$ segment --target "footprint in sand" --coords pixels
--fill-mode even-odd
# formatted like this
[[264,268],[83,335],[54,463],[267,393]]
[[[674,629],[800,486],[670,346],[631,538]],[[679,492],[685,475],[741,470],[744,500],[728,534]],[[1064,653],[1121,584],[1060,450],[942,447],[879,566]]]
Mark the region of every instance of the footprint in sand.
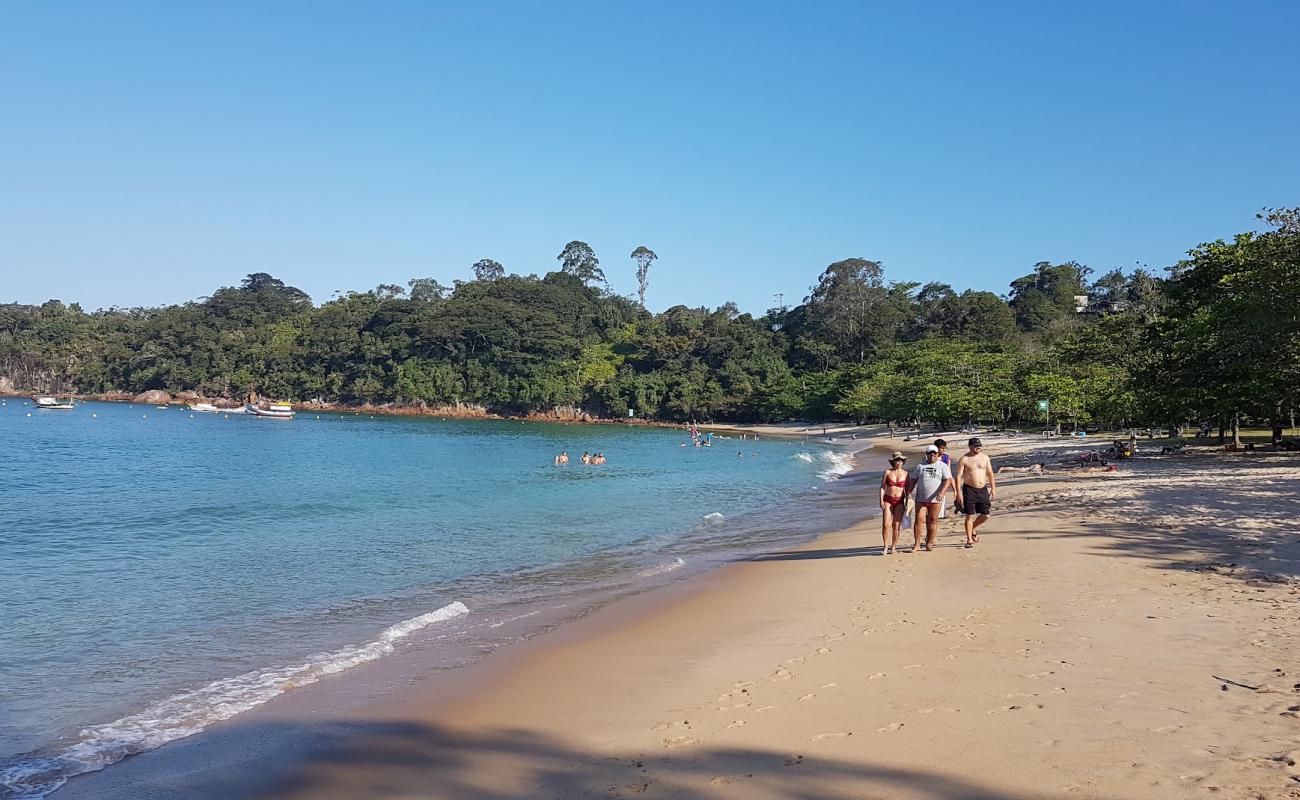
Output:
[[917,713],[922,714],[930,714],[938,712],[943,712],[954,713],[959,712],[959,709],[946,707],[934,707],[928,708],[919,709]]
[[698,744],[701,740],[697,737],[691,737],[683,736],[662,740],[664,745],[669,748],[678,748]]
[[987,714],[995,714],[1010,711],[1022,710],[1024,706],[1018,705],[1012,705],[988,711]]
[[816,693],[808,693],[798,698],[799,702],[812,700],[816,698]]
[[814,651],[813,655],[817,655],[826,654],[832,652],[830,648],[821,647]]
[[744,720],[735,720],[725,726],[728,729],[734,729],[745,726],[748,723]]
[[712,786],[720,786],[729,784],[736,781],[752,778],[754,774],[746,774],[742,776],[718,776],[711,779],[709,784]]
[[910,664],[904,666],[903,669],[907,670],[912,669],[921,668],[925,666],[922,664]]
[[823,740],[842,738],[852,736],[852,732],[836,732],[834,733],[822,733],[811,737],[813,741],[825,741]]
[[768,679],[772,681],[783,680],[790,680],[795,676],[790,672],[783,668],[777,668]]
[[904,723],[898,722],[892,722],[887,725],[877,729],[877,732],[883,733],[890,732],[895,732],[904,727]]
[[797,766],[801,764],[803,760],[803,755],[794,755],[787,758],[784,762],[784,766]]
[[831,682],[823,685],[821,688],[824,689],[835,688],[838,684],[835,682]]
[[768,705],[755,709],[755,713],[761,713],[779,708],[779,706],[773,705]]
[[681,721],[665,722],[654,726],[653,731],[665,731],[671,729],[689,729],[690,725],[689,721]]
[[872,673],[867,679],[872,680],[880,679],[886,677],[886,673],[882,672]]
[[1182,725],[1172,724],[1150,729],[1152,731],[1150,732],[1162,734],[1172,733],[1182,728]]
[[865,636],[870,635],[877,631],[874,629],[869,628],[861,631],[861,634]]
[[1022,674],[1021,677],[1032,679],[1037,679],[1049,676],[1054,674],[1054,671],[1046,671],[1042,672],[1038,672],[1034,673]]

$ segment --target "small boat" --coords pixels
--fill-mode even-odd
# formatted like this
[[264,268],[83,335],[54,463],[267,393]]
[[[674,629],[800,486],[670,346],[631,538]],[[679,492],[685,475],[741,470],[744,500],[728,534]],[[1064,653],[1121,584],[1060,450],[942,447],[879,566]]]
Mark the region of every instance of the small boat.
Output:
[[71,410],[75,407],[71,397],[60,400],[52,396],[33,396],[32,399],[36,407],[41,409],[56,410]]
[[264,407],[249,403],[245,403],[245,412],[250,415],[261,417],[275,418],[280,419],[292,419],[296,414],[289,403],[277,403],[273,402]]
[[222,410],[218,408],[213,404],[199,402],[201,403],[192,403],[187,406],[188,410],[205,413],[218,413]]

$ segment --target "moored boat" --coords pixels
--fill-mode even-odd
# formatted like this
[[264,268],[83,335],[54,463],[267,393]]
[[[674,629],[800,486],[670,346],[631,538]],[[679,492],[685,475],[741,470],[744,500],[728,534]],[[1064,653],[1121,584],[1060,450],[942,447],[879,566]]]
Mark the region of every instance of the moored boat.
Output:
[[245,403],[245,412],[253,416],[283,419],[292,419],[296,414],[289,403],[278,403],[274,402],[268,404],[264,407],[250,403]]
[[198,402],[189,404],[187,408],[191,411],[206,413],[218,413],[222,410],[211,403]]
[[51,396],[33,396],[32,399],[36,407],[40,409],[55,410],[71,410],[75,407],[71,397],[61,399]]

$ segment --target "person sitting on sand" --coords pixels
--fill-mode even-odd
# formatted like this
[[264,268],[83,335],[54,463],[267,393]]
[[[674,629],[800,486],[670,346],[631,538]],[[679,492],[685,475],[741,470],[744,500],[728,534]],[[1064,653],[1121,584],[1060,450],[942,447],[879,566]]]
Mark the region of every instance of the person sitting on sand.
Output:
[[1028,466],[1011,466],[1007,465],[1000,467],[996,470],[996,474],[1000,475],[1005,474],[1017,474],[1022,473],[1041,478],[1047,465],[1043,462],[1039,462]]
[[897,544],[901,534],[902,521],[905,514],[908,483],[908,474],[905,468],[906,457],[899,451],[894,451],[889,458],[889,468],[883,474],[880,487],[880,504],[882,511],[882,555],[896,553]]
[[995,494],[995,474],[988,456],[982,452],[982,442],[978,437],[970,439],[968,443],[969,451],[959,459],[956,483],[956,506],[965,516],[966,547],[971,547],[979,541],[977,528],[986,522],[991,512],[991,504]]
[[938,514],[947,493],[952,488],[953,480],[949,466],[938,460],[939,452],[936,446],[928,445],[925,452],[925,462],[914,469],[910,476],[908,489],[914,498],[916,506],[914,526],[914,542],[911,552],[916,552],[922,545],[922,529],[923,521],[926,531],[924,548],[927,552],[933,549],[937,535],[938,523]]

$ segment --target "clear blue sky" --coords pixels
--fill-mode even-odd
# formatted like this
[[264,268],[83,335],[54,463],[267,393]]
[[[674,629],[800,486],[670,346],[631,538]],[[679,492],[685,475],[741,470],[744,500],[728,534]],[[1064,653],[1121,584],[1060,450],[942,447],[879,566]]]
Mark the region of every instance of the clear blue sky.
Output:
[[271,272],[323,301],[333,293],[419,277],[468,278],[475,259],[493,257],[515,273],[545,273],[570,238],[592,243],[617,292],[636,291],[630,252],[642,243],[659,252],[648,297],[651,309],[732,301],[760,313],[778,291],[797,303],[828,262],[852,256],[882,260],[889,280],[936,280],[1000,292],[1038,260],[1080,260],[1096,269],[1168,266],[1196,243],[1251,228],[1260,206],[1300,205],[1298,3],[780,3],[94,2],[12,0],[0,6],[0,302],[80,301],[86,308],[171,303],[200,297],[253,271]]

